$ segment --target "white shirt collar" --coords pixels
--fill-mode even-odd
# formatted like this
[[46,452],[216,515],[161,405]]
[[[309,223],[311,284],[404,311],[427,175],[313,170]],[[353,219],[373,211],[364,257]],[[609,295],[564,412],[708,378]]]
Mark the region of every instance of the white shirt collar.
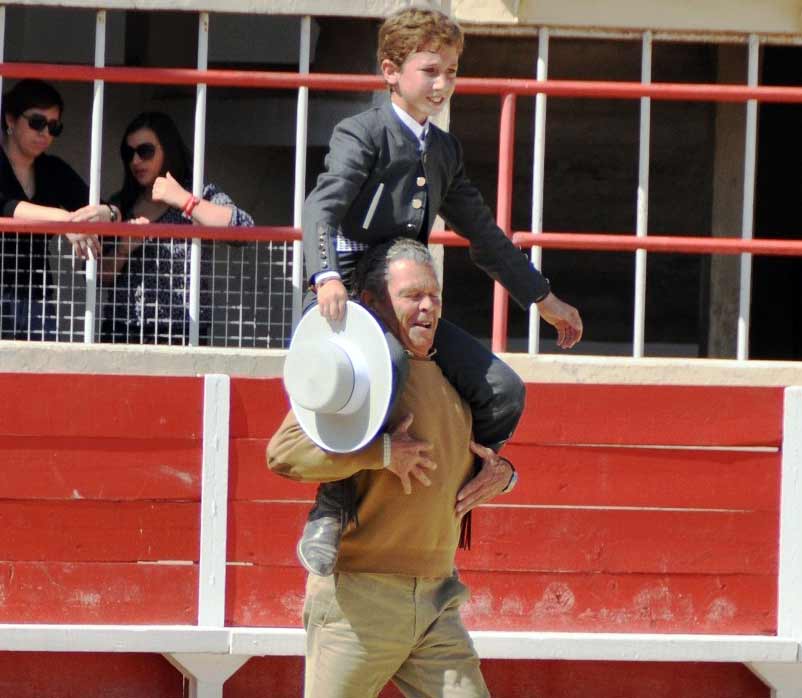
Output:
[[393,102],[391,102],[392,107],[402,123],[410,129],[419,141],[423,142],[425,138],[429,125],[429,118],[422,125],[418,122],[404,110]]

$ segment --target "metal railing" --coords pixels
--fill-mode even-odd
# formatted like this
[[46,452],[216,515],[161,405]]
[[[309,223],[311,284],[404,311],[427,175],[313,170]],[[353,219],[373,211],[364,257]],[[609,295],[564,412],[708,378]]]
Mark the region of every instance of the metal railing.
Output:
[[[722,238],[683,236],[645,236],[622,233],[566,233],[514,231],[511,236],[512,242],[522,249],[542,249],[623,252],[646,252],[701,255],[706,254],[802,257],[802,240]],[[196,225],[191,227],[175,224],[132,225],[125,233],[131,237],[164,239],[168,238],[231,242],[300,243],[302,231],[298,228],[285,226],[256,226],[248,228],[225,228]],[[119,234],[119,223],[62,223],[27,221],[0,217],[0,234],[8,232],[39,234],[85,233],[109,236]],[[468,247],[468,240],[450,231],[432,231],[430,243],[451,247]],[[493,328],[506,327],[506,318],[493,315]],[[493,341],[503,344],[505,338],[494,334]]]
[[[749,62],[745,85],[651,83],[652,33],[643,32],[641,82],[548,80],[549,29],[540,28],[537,79],[460,78],[457,89],[461,94],[498,95],[500,100],[498,191],[496,206],[498,224],[510,237],[516,97],[535,97],[532,229],[530,235],[516,234],[513,239],[523,247],[530,247],[533,263],[542,267],[541,249],[545,247],[634,250],[636,271],[634,293],[633,356],[643,356],[647,250],[684,252],[741,254],[740,296],[737,358],[748,358],[749,311],[751,287],[751,255],[755,253],[800,254],[794,244],[762,240],[751,245],[754,202],[756,135],[756,111],[758,102],[802,103],[802,88],[757,86],[757,74],[760,40],[754,34],[748,40]],[[648,236],[650,104],[652,99],[747,103],[743,183],[744,193],[740,238],[734,246],[728,239],[686,238],[652,238]],[[638,191],[635,196],[636,228],[635,237],[613,235],[549,235],[542,232],[546,101],[548,97],[640,100],[641,117]],[[105,11],[97,12],[95,65],[0,64],[0,77],[35,76],[50,80],[95,82],[92,120],[91,202],[98,199],[99,159],[96,155],[101,127],[104,83],[196,85],[194,193],[203,185],[203,160],[205,125],[205,90],[209,86],[298,90],[294,207],[293,223],[297,231],[304,192],[308,90],[371,92],[385,87],[379,76],[309,73],[309,17],[301,21],[300,73],[207,69],[208,13],[199,13],[198,69],[110,67],[103,66]],[[292,240],[292,318],[298,318],[303,283],[301,249],[296,236],[287,229],[257,228],[249,232],[192,227],[192,262],[190,272],[190,309],[193,345],[198,342],[201,239]],[[494,293],[492,346],[495,351],[505,351],[507,335],[507,293],[497,285]],[[93,341],[95,264],[91,261],[86,267],[87,299],[85,341]],[[537,354],[539,345],[537,308],[531,308],[528,352]],[[146,226],[135,234],[155,236],[168,235],[167,226]],[[34,231],[35,225],[15,223],[3,223],[2,230]],[[435,233],[431,240],[460,245],[465,242]],[[189,232],[171,228],[168,234],[180,239]],[[108,234],[120,233],[102,226],[86,228]],[[83,226],[69,225],[63,231],[83,231]],[[0,13],[0,35],[5,30]]]

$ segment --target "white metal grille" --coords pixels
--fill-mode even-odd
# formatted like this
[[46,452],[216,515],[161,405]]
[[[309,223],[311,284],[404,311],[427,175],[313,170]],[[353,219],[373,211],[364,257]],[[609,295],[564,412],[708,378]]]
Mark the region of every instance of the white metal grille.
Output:
[[[219,242],[202,244],[200,283],[200,312],[199,345],[253,348],[282,347],[288,345],[292,323],[292,243],[251,242],[235,245]],[[175,239],[158,244],[148,240],[143,245],[161,265],[146,270],[142,265],[127,265],[128,259],[118,259],[110,252],[100,260],[96,296],[93,341],[117,343],[154,343],[176,345],[189,344],[189,262],[165,264],[159,250],[166,246],[189,247],[189,241]],[[48,245],[50,274],[39,271],[11,281],[17,270],[31,268],[32,254],[24,245],[39,236],[9,233],[4,235],[4,253],[0,258],[0,283],[4,289],[0,315],[3,339],[83,342],[86,305],[86,264],[72,254],[71,245],[61,236],[52,236]],[[101,271],[104,266],[111,267],[116,258],[122,268],[117,274]],[[159,295],[158,289],[171,291]]]
[[[201,260],[199,345],[251,348],[284,347],[289,343],[292,323],[292,243],[251,242],[233,245],[221,242],[203,242]],[[189,248],[191,241],[175,239],[158,244],[149,239],[142,246],[150,258],[161,263],[155,267],[129,263],[128,258],[116,258],[110,249],[99,262],[93,342],[189,345],[189,255],[174,255],[170,264],[160,252],[168,246]],[[19,302],[15,307],[25,307],[27,314],[19,321],[14,316],[11,303],[2,303],[3,338],[71,342],[84,342],[84,322],[86,306],[86,270],[84,262],[73,257],[69,243],[62,236],[54,236],[49,243],[49,280],[41,273],[32,276],[32,283],[19,283],[10,290]],[[0,259],[0,278],[7,279],[20,259],[8,253]],[[41,304],[27,302],[47,296],[43,323]],[[31,237],[25,234],[6,234],[14,241]],[[122,268],[117,274],[101,270],[112,268],[115,262]],[[175,261],[176,257],[185,259],[185,263]]]

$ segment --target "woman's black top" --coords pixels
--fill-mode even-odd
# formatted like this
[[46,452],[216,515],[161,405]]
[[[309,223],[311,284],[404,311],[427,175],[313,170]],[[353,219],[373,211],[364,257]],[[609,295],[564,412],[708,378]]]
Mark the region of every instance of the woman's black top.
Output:
[[[66,163],[56,156],[42,154],[34,161],[35,195],[29,200],[15,175],[5,152],[0,147],[0,210],[4,217],[12,217],[18,202],[28,202],[45,206],[74,210],[86,205],[88,201],[88,187],[78,174]],[[47,256],[47,245],[50,235],[19,233],[3,233],[0,237],[0,285],[4,289],[15,289],[15,295],[40,299],[49,295],[49,266]]]

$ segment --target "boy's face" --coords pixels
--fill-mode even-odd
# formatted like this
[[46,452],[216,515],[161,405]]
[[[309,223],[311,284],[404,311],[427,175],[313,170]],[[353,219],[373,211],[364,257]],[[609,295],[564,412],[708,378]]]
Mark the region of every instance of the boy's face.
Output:
[[420,123],[441,111],[452,94],[455,87],[459,56],[457,48],[444,46],[435,51],[425,49],[410,54],[400,67],[388,59],[384,60],[381,65],[383,76],[392,89],[392,101]]

